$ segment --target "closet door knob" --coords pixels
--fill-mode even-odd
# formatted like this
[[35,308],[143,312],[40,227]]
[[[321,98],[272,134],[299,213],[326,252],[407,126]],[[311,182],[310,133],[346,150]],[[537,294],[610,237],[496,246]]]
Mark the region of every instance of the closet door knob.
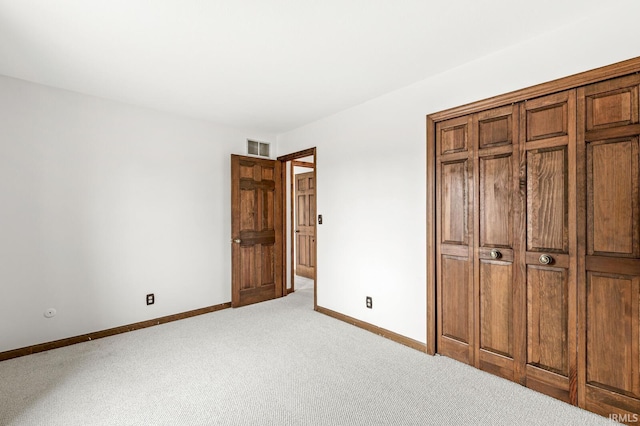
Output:
[[501,252],[495,249],[493,249],[492,251],[491,249],[490,255],[492,259],[498,259],[502,257],[502,256]]
[[235,243],[241,243],[241,239],[237,238],[236,239],[232,239],[232,242]]
[[551,256],[544,254],[539,257],[539,261],[540,263],[545,265],[550,264],[553,260],[553,258]]

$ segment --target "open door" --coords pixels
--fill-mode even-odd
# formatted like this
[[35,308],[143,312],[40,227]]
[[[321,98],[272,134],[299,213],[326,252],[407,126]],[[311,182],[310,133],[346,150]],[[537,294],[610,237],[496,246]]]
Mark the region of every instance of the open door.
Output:
[[[315,275],[315,215],[315,177],[313,172],[308,172],[295,175],[295,196],[296,210],[295,233],[296,249],[295,270],[297,275],[308,278],[314,279]],[[296,166],[296,161],[292,163]]]
[[283,296],[282,265],[282,247],[283,242],[281,168],[280,161],[233,155],[231,155],[232,250],[232,307],[238,307],[268,300]]

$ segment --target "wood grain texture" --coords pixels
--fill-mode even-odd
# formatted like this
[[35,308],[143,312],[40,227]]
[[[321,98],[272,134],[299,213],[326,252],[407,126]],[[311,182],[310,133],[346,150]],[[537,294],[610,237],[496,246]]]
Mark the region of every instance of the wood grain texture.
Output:
[[441,228],[442,230],[442,242],[445,243],[465,245],[469,244],[468,227],[468,210],[467,206],[469,201],[468,161],[459,161],[451,163],[443,163],[441,167],[441,196],[442,218]]
[[578,324],[579,350],[578,390],[580,406],[604,415],[630,413],[640,413],[640,270],[639,163],[638,88],[640,76],[632,75],[587,86],[579,90],[578,125],[580,136],[578,141],[579,185],[583,194],[579,205],[585,216],[579,238],[581,271],[579,277],[586,285],[579,287],[579,320]]
[[281,166],[279,161],[231,155],[232,231],[232,239],[240,242],[232,242],[232,306],[236,307],[284,296],[282,273],[283,228],[282,205]]
[[590,143],[587,148],[587,179],[588,255],[612,255],[622,257],[640,257],[640,228],[637,223],[640,207],[640,194],[639,189],[640,169],[638,165],[638,137],[620,140],[616,139]]
[[514,349],[513,342],[513,315],[514,311],[513,298],[513,279],[511,263],[481,260],[479,264],[480,270],[480,314],[479,318],[480,326],[479,348],[507,357],[513,358]]
[[471,325],[472,323],[469,317],[467,308],[471,302],[470,295],[473,293],[468,281],[470,261],[466,258],[459,258],[448,256],[442,256],[442,278],[441,323],[442,325],[441,334],[467,344],[469,344],[472,331]]
[[636,277],[588,272],[587,277],[587,334],[586,338],[587,350],[586,382],[624,395],[636,397],[640,396],[639,382],[640,362],[638,347],[638,302],[640,294],[640,277]]
[[480,239],[479,246],[484,247],[501,247],[512,248],[513,244],[514,201],[513,178],[513,157],[511,153],[495,157],[479,157],[479,177]]
[[[481,337],[494,335],[493,324],[483,325],[473,312],[492,316],[495,306],[502,306],[491,285],[502,280],[486,257],[492,247],[489,240],[501,237],[510,227],[513,239],[509,248],[504,248],[503,262],[510,262],[513,281],[522,284],[511,292],[511,305],[526,307],[513,315],[513,356],[516,361],[513,379],[544,393],[604,415],[611,413],[640,413],[640,365],[640,297],[638,286],[640,274],[640,129],[639,118],[640,57],[606,67],[433,114],[427,116],[427,184],[434,187],[434,208],[428,211],[428,280],[435,303],[435,313],[428,318],[436,322],[435,350],[504,377],[509,375],[508,357],[498,358]],[[472,260],[473,311],[460,307],[475,319],[469,345],[474,347],[472,356],[456,339],[441,337],[443,256]],[[464,244],[444,239],[444,232],[460,237],[460,227],[442,227],[441,218],[449,215],[451,208],[443,206],[443,165],[466,161],[468,189],[468,211],[460,218],[467,218],[467,239]],[[512,171],[515,188],[510,195],[513,225],[503,227],[483,217],[483,210],[498,218],[506,207],[495,207],[501,197],[500,186],[507,178],[498,175],[504,168],[492,167],[489,159],[507,155],[509,132],[504,110],[514,108],[518,123],[511,136],[519,156]],[[617,345],[595,343],[595,337],[609,333]],[[587,287],[588,277],[598,276],[599,288]],[[449,169],[444,174],[459,177],[465,168]],[[553,257],[549,265],[540,265],[541,253]],[[462,199],[448,187],[445,200]],[[608,361],[604,349],[620,352]],[[447,133],[445,145],[437,145],[444,129]],[[450,187],[464,185],[450,179]],[[468,247],[473,247],[468,258],[463,254]],[[625,372],[613,372],[617,363]],[[492,302],[481,304],[483,298]]]
[[547,150],[533,150],[527,152],[527,194],[528,240],[527,249],[537,251],[568,252],[568,203],[567,192],[568,176],[566,147],[562,146],[555,149]]
[[544,104],[540,106],[536,105],[541,103],[539,99],[527,103],[527,115],[526,119],[527,127],[526,141],[528,142],[567,135],[568,131],[568,106],[563,96],[559,99],[555,100],[549,105],[543,105],[550,103],[547,99],[543,98],[545,100]]
[[464,118],[460,120],[452,120],[445,122],[439,124],[437,129],[439,138],[439,155],[468,151],[469,141],[469,130],[468,121]]
[[[526,277],[526,385],[572,404],[577,404],[576,382],[577,378],[576,327],[576,285],[577,249],[575,220],[569,218],[576,218],[576,168],[575,155],[576,133],[576,90],[570,90],[524,102],[522,118],[525,122],[521,127],[521,182],[526,178],[526,250],[523,257]],[[550,256],[552,260],[549,265],[541,265],[540,255]]]
[[522,210],[518,208],[520,194],[518,192],[519,184],[516,171],[519,166],[518,136],[519,126],[519,105],[510,105],[474,114],[471,138],[474,163],[474,180],[477,184],[474,190],[473,222],[474,248],[474,315],[473,320],[475,339],[475,367],[510,380],[519,381],[516,358],[523,353],[515,347],[516,342],[521,345],[522,338],[515,334],[514,326],[520,326],[521,320],[518,313],[522,308],[514,303],[522,303],[521,294],[518,287],[519,279],[513,272],[514,259],[521,247],[514,244],[515,224],[521,222],[517,214],[522,214]]
[[553,268],[531,265],[527,272],[527,334],[528,338],[527,347],[528,351],[527,363],[540,368],[568,377],[569,373],[569,347],[568,336],[569,332],[568,291],[568,277],[566,269]]
[[294,230],[296,242],[296,251],[295,262],[296,274],[308,278],[313,279],[314,275],[315,261],[314,257],[315,249],[315,193],[314,171],[295,175],[295,190],[296,210],[295,226]]
[[[438,286],[436,292],[436,303],[438,307],[437,328],[437,341],[438,351],[462,362],[473,363],[474,354],[473,307],[473,242],[474,236],[469,233],[469,225],[472,220],[470,212],[474,203],[473,190],[474,186],[472,161],[474,150],[469,148],[469,141],[473,136],[472,121],[470,117],[463,118],[441,123],[437,131],[436,150],[436,179],[441,183],[437,192],[436,227],[440,240],[436,246],[438,278]],[[452,250],[460,255],[453,256],[443,254]],[[455,142],[454,137],[463,139]]]

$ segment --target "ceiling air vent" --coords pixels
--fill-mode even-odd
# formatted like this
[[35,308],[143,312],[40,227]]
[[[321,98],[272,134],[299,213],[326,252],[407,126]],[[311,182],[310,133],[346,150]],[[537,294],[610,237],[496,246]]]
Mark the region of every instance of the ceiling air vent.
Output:
[[268,158],[270,157],[270,143],[263,142],[247,139],[247,151],[248,155],[250,155]]

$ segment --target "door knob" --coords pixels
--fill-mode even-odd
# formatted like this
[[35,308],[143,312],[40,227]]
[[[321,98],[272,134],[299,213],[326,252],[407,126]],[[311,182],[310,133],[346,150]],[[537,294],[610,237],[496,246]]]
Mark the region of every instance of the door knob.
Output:
[[231,240],[233,241],[231,242],[236,243],[241,243],[241,239],[237,238]]
[[295,233],[299,233],[300,231],[299,230],[295,230]]
[[492,251],[491,249],[490,255],[492,259],[498,259],[502,257],[502,256],[501,252],[495,249],[493,249]]
[[545,265],[550,264],[553,260],[553,258],[551,256],[544,254],[539,257],[539,261],[540,263]]

